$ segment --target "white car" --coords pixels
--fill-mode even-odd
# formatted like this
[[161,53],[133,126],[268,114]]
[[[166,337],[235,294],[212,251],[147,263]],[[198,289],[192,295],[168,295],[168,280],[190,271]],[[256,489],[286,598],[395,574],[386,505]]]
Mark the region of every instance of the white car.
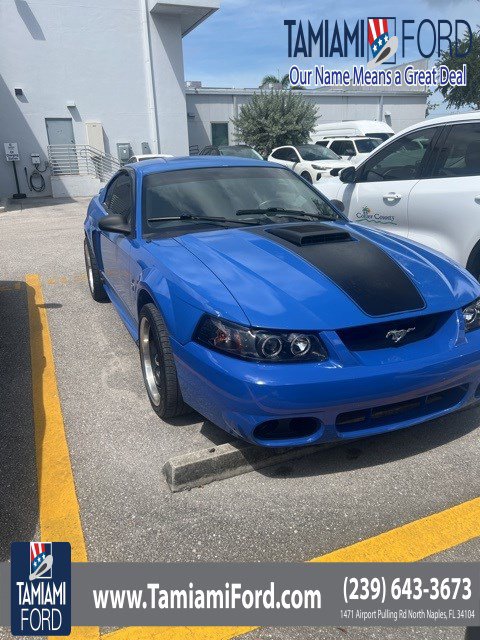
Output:
[[311,183],[315,182],[321,178],[326,176],[330,177],[332,169],[340,169],[350,165],[350,162],[342,159],[332,151],[322,146],[311,144],[303,144],[305,145],[287,146],[283,146],[273,149],[267,160],[282,164],[290,168]]
[[363,136],[359,137],[338,137],[326,138],[316,141],[317,145],[326,147],[330,149],[340,157],[349,161],[353,164],[358,164],[371,154],[370,153],[383,142],[380,138],[373,138]]
[[361,164],[342,170],[339,177],[320,183],[317,188],[329,198],[341,201],[350,220],[373,228],[398,234],[442,252],[465,267],[479,280],[480,272],[480,111],[426,120],[397,134],[379,147]]
[[138,155],[134,155],[129,158],[128,163],[133,163],[145,160],[148,160],[158,158],[171,158],[174,156],[167,154],[142,154]]

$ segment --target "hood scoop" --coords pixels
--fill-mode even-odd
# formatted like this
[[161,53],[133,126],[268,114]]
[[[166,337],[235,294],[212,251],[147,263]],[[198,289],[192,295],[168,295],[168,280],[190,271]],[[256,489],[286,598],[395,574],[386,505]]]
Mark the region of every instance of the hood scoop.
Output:
[[277,227],[265,230],[266,232],[280,238],[297,246],[306,246],[354,241],[352,237],[348,232],[331,227],[320,223],[321,224],[309,224],[291,225],[287,227]]

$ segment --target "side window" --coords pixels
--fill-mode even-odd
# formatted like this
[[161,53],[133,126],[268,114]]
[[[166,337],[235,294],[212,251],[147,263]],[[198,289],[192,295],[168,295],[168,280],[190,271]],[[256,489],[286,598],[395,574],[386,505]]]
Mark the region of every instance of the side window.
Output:
[[357,154],[357,152],[354,143],[351,141],[345,141],[344,144],[345,145],[343,154],[349,156],[353,156]]
[[330,144],[330,149],[336,153],[338,155],[346,155],[345,150],[345,142],[340,140],[335,140]]
[[320,146],[327,147],[328,143],[328,141],[326,140],[320,140],[322,141],[317,141],[316,144]]
[[286,148],[281,148],[272,154],[272,157],[281,160],[293,162],[298,162],[299,160],[298,156],[295,150],[289,147],[284,147]]
[[131,220],[133,209],[133,197],[132,182],[130,176],[125,173],[121,173],[110,185],[107,192],[104,204],[109,214],[123,215],[129,222]]
[[365,163],[361,175],[360,181],[366,181],[370,182],[419,179],[422,162],[431,146],[433,138],[437,130],[435,126],[405,135],[390,144]]
[[460,124],[452,126],[443,145],[437,151],[437,159],[432,173],[432,177],[455,177],[480,176],[480,123],[470,123],[468,124]]

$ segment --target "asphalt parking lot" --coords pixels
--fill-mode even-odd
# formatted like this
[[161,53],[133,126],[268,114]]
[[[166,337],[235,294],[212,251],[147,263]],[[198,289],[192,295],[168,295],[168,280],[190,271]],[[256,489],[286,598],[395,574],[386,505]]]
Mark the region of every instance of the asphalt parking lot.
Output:
[[[479,512],[477,502],[456,511],[454,507],[479,498],[480,408],[472,409],[410,429],[350,444],[181,493],[171,494],[161,471],[168,458],[229,441],[227,435],[195,413],[166,425],[152,412],[143,386],[137,349],[111,304],[96,304],[89,295],[83,264],[83,222],[87,199],[15,205],[0,215],[0,346],[1,463],[0,532],[1,561],[8,559],[11,540],[33,540],[39,535],[38,470],[44,481],[41,508],[56,498],[49,474],[49,451],[38,442],[38,415],[33,413],[31,349],[30,343],[32,279],[26,281],[26,274],[37,274],[43,298],[39,313],[48,321],[65,434],[87,556],[90,561],[306,561],[367,540],[357,553],[368,553],[371,538],[385,553],[384,559],[476,561],[480,560],[480,539],[468,519]],[[373,629],[257,629],[242,636],[249,640],[362,638],[465,638],[465,628]],[[127,638],[210,638],[193,630],[158,630],[147,635],[110,632],[112,640]],[[404,525],[421,520],[421,537],[408,537]],[[239,634],[232,629],[214,637],[231,638]],[[375,538],[384,532],[393,532],[387,540]],[[429,520],[430,515],[445,512],[440,520]],[[45,403],[42,416],[48,418],[49,404]],[[10,638],[6,630],[0,630],[0,638]]]

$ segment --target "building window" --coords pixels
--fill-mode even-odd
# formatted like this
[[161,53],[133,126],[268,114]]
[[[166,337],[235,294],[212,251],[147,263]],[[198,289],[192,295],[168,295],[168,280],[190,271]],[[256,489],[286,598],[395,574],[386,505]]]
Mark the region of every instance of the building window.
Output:
[[228,122],[219,122],[215,123],[211,123],[212,143],[213,146],[224,146],[229,144],[228,126]]

